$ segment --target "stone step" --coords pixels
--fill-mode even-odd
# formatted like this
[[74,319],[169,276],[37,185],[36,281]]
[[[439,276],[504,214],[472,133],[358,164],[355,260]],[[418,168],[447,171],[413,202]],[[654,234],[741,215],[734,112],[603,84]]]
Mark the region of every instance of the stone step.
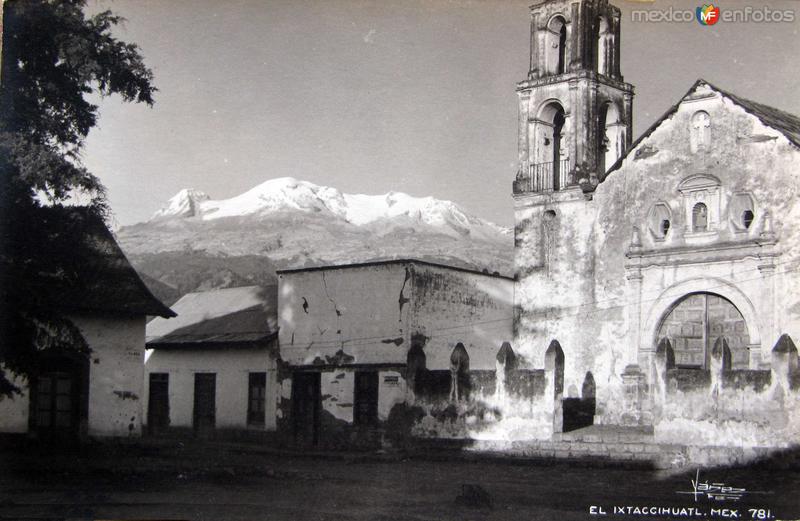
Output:
[[554,434],[553,439],[559,441],[594,443],[654,443],[654,432],[652,426],[639,426],[631,427],[611,425],[592,425],[583,428],[568,432]]

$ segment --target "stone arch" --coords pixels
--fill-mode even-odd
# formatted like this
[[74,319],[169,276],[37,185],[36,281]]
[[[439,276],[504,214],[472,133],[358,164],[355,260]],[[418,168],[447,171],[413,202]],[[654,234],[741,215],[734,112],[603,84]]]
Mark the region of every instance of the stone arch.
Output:
[[706,293],[719,296],[730,302],[741,314],[747,326],[747,335],[749,339],[748,348],[761,347],[761,338],[760,333],[763,328],[751,300],[734,284],[725,280],[714,277],[698,277],[679,282],[664,290],[652,304],[646,315],[640,338],[640,346],[655,346],[660,341],[659,330],[663,320],[681,299],[692,294]]
[[554,339],[551,342],[545,354],[545,373],[552,378],[554,389],[554,397],[557,398],[563,395],[564,385],[564,369],[565,359],[564,354],[559,342]]
[[518,361],[518,358],[509,342],[503,342],[496,356],[497,363],[504,368],[506,372],[516,369]]
[[711,349],[710,356],[712,360],[712,365],[715,361],[720,372],[729,372],[732,368],[732,356],[727,337],[723,336],[719,336],[715,341]]
[[451,353],[450,360],[450,372],[451,376],[450,397],[450,401],[458,401],[468,396],[470,384],[469,379],[469,355],[463,343],[458,342]]
[[584,380],[582,386],[581,394],[581,398],[585,400],[590,399],[596,399],[596,385],[595,380],[591,371],[587,371],[585,375]]
[[740,311],[728,300],[715,293],[705,292],[695,292],[686,295],[677,300],[661,320],[657,336],[661,339],[669,339],[675,358],[675,365],[686,368],[710,369],[722,356],[724,344],[727,355],[725,366],[730,370],[732,361],[728,341],[734,348],[738,368],[747,368],[749,364],[747,325]]
[[661,320],[679,298],[692,293],[708,292],[718,294],[731,302],[741,313],[748,325],[748,331],[751,345],[761,345],[761,339],[760,332],[763,328],[751,300],[733,283],[717,277],[696,277],[676,283],[663,291],[653,302],[646,316],[641,338],[642,345],[655,346],[658,341],[657,334]]

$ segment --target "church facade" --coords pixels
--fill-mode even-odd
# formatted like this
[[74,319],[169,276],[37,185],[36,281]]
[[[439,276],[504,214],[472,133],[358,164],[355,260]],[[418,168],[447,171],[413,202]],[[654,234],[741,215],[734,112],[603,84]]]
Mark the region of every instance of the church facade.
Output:
[[631,136],[633,87],[624,82],[620,70],[620,10],[602,0],[554,0],[531,6],[531,59],[528,77],[519,83],[519,168],[513,187],[515,214],[515,350],[533,366],[552,369],[554,431],[562,429],[559,400],[579,398],[587,387],[595,400],[594,423],[654,427],[656,439],[667,441],[701,439],[708,444],[780,445],[796,438],[798,419],[792,410],[797,398],[797,352],[791,339],[800,336],[800,209],[797,205],[800,165],[800,118],[735,95],[700,80],[634,143]]

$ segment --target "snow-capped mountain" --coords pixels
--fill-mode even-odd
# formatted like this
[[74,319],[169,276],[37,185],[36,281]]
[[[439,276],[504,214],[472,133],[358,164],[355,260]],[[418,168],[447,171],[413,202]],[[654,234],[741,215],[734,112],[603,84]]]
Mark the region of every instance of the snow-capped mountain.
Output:
[[[468,214],[454,203],[429,197],[416,197],[397,192],[380,195],[345,194],[334,188],[321,186],[292,178],[278,178],[266,182],[230,199],[215,200],[201,191],[185,189],[177,193],[147,222],[120,228],[117,233],[120,243],[135,265],[157,280],[185,289],[185,282],[177,283],[179,261],[174,257],[186,254],[186,269],[202,263],[203,273],[214,273],[219,280],[236,278],[218,276],[219,259],[248,256],[265,257],[278,269],[313,265],[342,264],[394,258],[416,258],[507,274],[511,272],[513,251],[513,234],[509,230]],[[173,275],[167,276],[157,268],[168,264]],[[250,266],[252,262],[243,260],[239,264]],[[210,265],[203,258],[215,259]],[[245,268],[239,275],[248,276]]]
[[475,235],[481,237],[509,233],[508,231],[484,220],[468,215],[454,203],[429,197],[418,198],[399,192],[392,192],[382,195],[345,194],[334,188],[321,186],[289,177],[283,177],[267,181],[240,195],[224,200],[213,200],[203,192],[191,189],[182,190],[169,200],[166,205],[155,213],[150,222],[156,222],[174,218],[194,218],[204,221],[248,217],[267,220],[277,212],[294,211],[312,213],[324,213],[336,219],[358,226],[362,226],[388,220],[404,224],[429,225],[448,235]]

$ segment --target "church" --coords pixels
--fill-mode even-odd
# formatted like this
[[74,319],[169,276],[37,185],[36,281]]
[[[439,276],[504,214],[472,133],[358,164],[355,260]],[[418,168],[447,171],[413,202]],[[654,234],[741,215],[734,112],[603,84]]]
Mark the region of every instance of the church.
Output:
[[631,137],[634,87],[624,81],[620,68],[620,9],[603,0],[552,0],[531,6],[530,69],[519,85],[518,171],[512,185],[515,213],[515,350],[533,366],[551,370],[555,433],[564,428],[558,413],[565,399],[594,398],[594,423],[653,428],[656,442],[699,440],[711,445],[781,445],[797,439],[797,351],[792,340],[800,336],[800,209],[797,204],[800,166],[800,117],[737,96],[700,79],[636,141]]
[[[228,404],[218,426],[272,432],[286,444],[338,447],[402,445],[432,438],[462,443],[466,447],[539,457],[598,457],[649,460],[659,453],[667,466],[706,457],[728,463],[761,456],[796,443],[800,430],[800,376],[795,339],[800,337],[800,208],[797,204],[800,166],[800,118],[699,81],[640,137],[632,136],[634,86],[625,82],[620,70],[621,11],[606,0],[550,0],[531,6],[530,69],[518,86],[518,167],[511,184],[515,216],[513,277],[410,259],[278,271],[277,304],[268,306],[271,325],[263,331],[270,343],[254,381],[250,355],[214,343],[214,351],[235,367],[221,382],[221,401],[207,400],[212,418],[216,402]],[[200,373],[212,370],[167,351],[176,341],[149,341],[156,354],[148,363],[150,406],[156,391],[166,398],[168,373],[188,390],[194,370],[196,395]],[[208,319],[206,306],[220,307],[219,296],[193,296],[186,309],[203,311],[203,334],[182,349],[206,349],[224,323]],[[162,399],[163,426],[193,426],[188,399],[172,404]],[[164,335],[154,329],[165,321],[153,321],[147,334]],[[173,338],[188,333],[167,325]]]

